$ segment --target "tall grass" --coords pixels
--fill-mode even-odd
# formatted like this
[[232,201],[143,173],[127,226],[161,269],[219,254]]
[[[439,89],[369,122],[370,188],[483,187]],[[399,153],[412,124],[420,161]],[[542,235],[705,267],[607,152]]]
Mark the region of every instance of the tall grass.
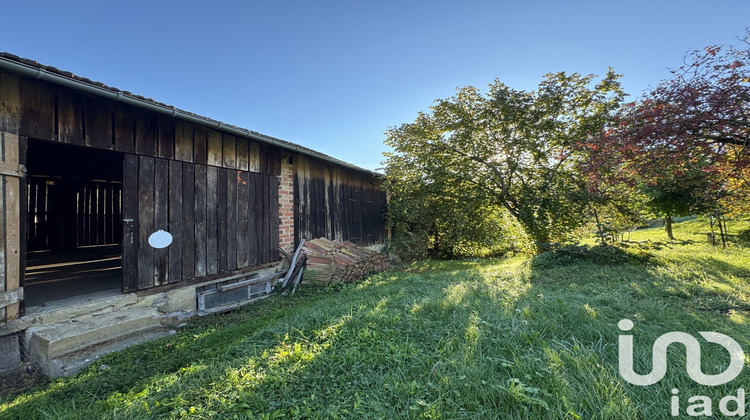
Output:
[[[644,373],[651,367],[651,345],[658,336],[670,331],[684,331],[697,337],[699,331],[718,331],[733,337],[750,353],[750,250],[735,245],[724,251],[696,240],[671,243],[661,240],[661,231],[647,230],[634,233],[632,240],[652,241],[614,250],[503,259],[418,262],[397,271],[373,275],[358,285],[314,290],[308,287],[294,297],[278,296],[231,313],[193,320],[176,335],[110,355],[76,377],[58,380],[18,396],[0,398],[0,417],[17,419],[286,418],[376,418],[643,419],[669,418],[671,389],[678,388],[683,416],[691,395],[711,396],[716,412],[719,399],[750,383],[750,372],[746,370],[735,380],[721,387],[700,387],[686,375],[684,349],[672,345],[668,373],[660,383],[645,387],[628,384],[618,374],[618,321],[625,318],[635,321],[636,371]],[[703,343],[703,368],[706,373],[722,372],[730,360],[721,346]],[[675,234],[702,229],[695,220],[676,225]]]

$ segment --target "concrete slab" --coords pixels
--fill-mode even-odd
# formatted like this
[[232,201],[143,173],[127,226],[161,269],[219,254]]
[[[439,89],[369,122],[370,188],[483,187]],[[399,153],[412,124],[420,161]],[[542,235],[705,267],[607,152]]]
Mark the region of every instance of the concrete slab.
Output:
[[39,367],[44,374],[51,377],[71,376],[76,374],[86,367],[95,362],[104,355],[114,352],[119,351],[132,346],[163,337],[175,334],[175,331],[162,328],[155,328],[126,336],[110,341],[59,357],[37,362]]
[[53,325],[30,328],[27,333],[30,355],[39,356],[43,359],[51,359],[101,343],[141,331],[160,327],[159,313],[156,309],[139,307],[93,316],[81,317],[68,322]]

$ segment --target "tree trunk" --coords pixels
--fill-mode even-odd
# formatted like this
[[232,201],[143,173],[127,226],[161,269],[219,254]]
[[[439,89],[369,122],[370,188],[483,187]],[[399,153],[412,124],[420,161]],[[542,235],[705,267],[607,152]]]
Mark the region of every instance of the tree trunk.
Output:
[[606,245],[606,242],[602,224],[601,223],[597,212],[596,209],[593,209],[593,213],[594,215],[598,233],[599,239],[602,245]]
[[666,215],[664,219],[665,223],[665,229],[669,240],[675,240],[673,233],[672,224],[672,216],[670,215]]

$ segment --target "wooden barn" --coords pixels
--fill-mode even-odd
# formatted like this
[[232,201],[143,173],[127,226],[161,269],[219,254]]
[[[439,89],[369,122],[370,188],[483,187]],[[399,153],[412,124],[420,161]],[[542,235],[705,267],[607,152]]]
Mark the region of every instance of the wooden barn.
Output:
[[[73,374],[87,358],[168,333],[171,323],[189,316],[229,309],[268,294],[282,268],[283,259],[302,238],[327,237],[371,246],[385,242],[384,213],[386,202],[379,175],[295,144],[223,123],[5,53],[0,55],[0,372],[28,362],[37,364],[50,376]],[[172,242],[164,248],[149,242],[159,230],[170,233]]]

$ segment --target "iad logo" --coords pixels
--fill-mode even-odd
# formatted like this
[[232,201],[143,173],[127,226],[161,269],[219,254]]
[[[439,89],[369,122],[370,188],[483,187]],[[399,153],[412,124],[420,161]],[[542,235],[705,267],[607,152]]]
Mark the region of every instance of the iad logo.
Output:
[[[704,374],[701,368],[701,346],[696,338],[684,332],[668,332],[657,338],[653,345],[652,356],[652,371],[644,375],[633,372],[633,335],[619,335],[619,374],[628,382],[634,385],[643,386],[651,385],[659,381],[665,376],[667,368],[667,349],[670,344],[677,343],[684,345],[686,353],[686,371],[692,380],[699,384],[707,386],[714,386],[726,384],[736,378],[742,371],[744,364],[744,352],[738,343],[732,338],[718,332],[698,332],[707,342],[719,344],[727,350],[730,356],[730,364],[724,372],[713,375]],[[719,404],[719,410],[723,415],[733,416],[745,414],[745,392],[741,387],[737,392],[737,396],[731,395],[722,398]],[[713,412],[711,398],[704,396],[693,396],[688,399],[688,403],[693,403],[686,408],[686,413],[691,416],[711,416]],[[680,415],[679,389],[672,389],[671,412],[672,416]],[[635,324],[628,319],[623,319],[617,324],[621,331],[631,331]],[[730,403],[736,404],[736,409],[728,409]]]
[[[619,372],[624,379],[634,385],[645,386],[653,384],[661,380],[667,372],[667,347],[673,343],[682,343],[686,349],[686,371],[692,380],[702,385],[713,386],[725,384],[736,378],[742,371],[744,364],[744,352],[735,340],[723,334],[715,332],[703,332],[699,333],[706,341],[722,345],[729,352],[731,360],[729,366],[724,372],[713,375],[705,375],[701,369],[701,349],[700,344],[696,338],[684,332],[668,332],[657,338],[653,345],[652,362],[652,371],[644,376],[633,372],[633,337],[629,335],[619,335]],[[623,331],[630,331],[634,326],[633,322],[627,319],[618,322],[618,327]]]

